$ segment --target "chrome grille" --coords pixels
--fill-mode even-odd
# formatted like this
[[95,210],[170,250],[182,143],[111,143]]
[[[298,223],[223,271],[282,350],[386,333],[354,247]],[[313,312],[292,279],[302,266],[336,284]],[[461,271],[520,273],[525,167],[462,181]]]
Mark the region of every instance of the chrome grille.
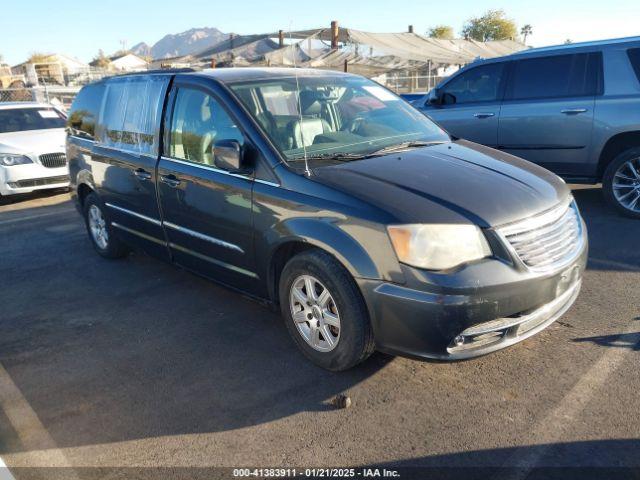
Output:
[[44,154],[39,156],[40,161],[43,166],[49,168],[57,168],[66,166],[67,162],[65,153],[50,153],[48,154]]
[[500,228],[498,231],[515,252],[521,261],[532,270],[541,271],[552,271],[570,263],[580,251],[584,241],[581,220],[574,201],[569,205],[565,205],[538,216]]

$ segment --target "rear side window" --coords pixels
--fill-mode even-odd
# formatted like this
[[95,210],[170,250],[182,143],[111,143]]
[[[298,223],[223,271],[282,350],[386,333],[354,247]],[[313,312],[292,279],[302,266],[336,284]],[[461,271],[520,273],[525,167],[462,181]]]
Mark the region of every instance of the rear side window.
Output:
[[442,88],[443,100],[444,104],[459,104],[479,102],[489,102],[499,100],[500,92],[500,88],[504,71],[504,63],[494,63],[476,67],[462,73]]
[[138,154],[145,154],[156,155],[158,151],[158,127],[164,95],[166,91],[167,78],[158,76],[140,77],[136,76],[116,79],[108,82],[106,88],[106,98],[100,122],[98,140],[103,145]]
[[529,99],[580,96],[592,96],[598,93],[601,64],[601,55],[585,53],[544,57],[515,61],[514,63],[507,93],[507,99]]
[[630,60],[632,66],[639,81],[640,81],[640,48],[628,49],[627,53]]
[[74,100],[67,121],[67,127],[71,135],[85,138],[93,140],[95,136],[95,129],[98,119],[105,89],[104,83],[99,83],[86,86],[81,90]]

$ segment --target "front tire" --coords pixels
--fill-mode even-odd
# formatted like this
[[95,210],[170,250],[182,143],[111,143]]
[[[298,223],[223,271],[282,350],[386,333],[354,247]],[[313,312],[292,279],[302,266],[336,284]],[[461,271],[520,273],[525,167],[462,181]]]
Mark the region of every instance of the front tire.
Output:
[[607,168],[603,177],[603,189],[606,200],[623,215],[633,218],[640,219],[640,147],[633,147],[616,156]]
[[349,273],[330,255],[320,250],[311,250],[297,255],[290,260],[284,268],[280,280],[279,295],[282,314],[287,328],[294,341],[305,356],[318,366],[331,371],[342,371],[353,367],[368,358],[374,350],[374,340],[365,303],[355,282]]
[[98,196],[94,193],[90,193],[85,199],[83,208],[85,223],[89,237],[96,252],[105,258],[112,259],[117,259],[125,257],[129,252],[128,247],[115,235],[111,224],[105,214],[104,207]]

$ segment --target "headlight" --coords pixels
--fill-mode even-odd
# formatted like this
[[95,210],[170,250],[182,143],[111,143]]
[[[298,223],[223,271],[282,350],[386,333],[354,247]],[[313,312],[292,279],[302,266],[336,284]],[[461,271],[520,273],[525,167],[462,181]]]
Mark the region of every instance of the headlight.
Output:
[[0,165],[7,166],[12,166],[33,163],[31,159],[25,155],[11,154],[0,153]]
[[411,225],[389,226],[388,231],[397,255],[400,261],[418,268],[433,270],[442,270],[451,268],[466,262],[483,258],[491,255],[491,250],[484,235],[479,228],[473,225],[458,225],[437,224],[433,225]]

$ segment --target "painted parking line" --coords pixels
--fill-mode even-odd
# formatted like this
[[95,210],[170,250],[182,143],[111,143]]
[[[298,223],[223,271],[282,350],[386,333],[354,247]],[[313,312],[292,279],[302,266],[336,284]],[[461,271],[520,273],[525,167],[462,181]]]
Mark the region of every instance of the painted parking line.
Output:
[[15,223],[43,218],[58,215],[67,215],[73,212],[72,208],[67,210],[53,212],[49,212],[38,214],[21,217],[4,220],[0,220],[0,226]]
[[[555,408],[536,426],[531,435],[531,445],[539,446],[540,448],[519,451],[506,460],[503,466],[512,470],[512,474],[502,478],[513,480],[526,479],[534,467],[545,465],[539,465],[540,460],[549,450],[551,445],[560,442],[564,434],[585,408],[625,359],[627,355],[634,353],[632,348],[624,347],[610,347],[562,399]],[[627,344],[635,345],[640,343],[640,335],[637,324],[632,323],[618,336]]]
[[[38,455],[38,464],[28,465],[35,467],[43,466],[50,467],[61,467],[72,468],[70,464],[60,449],[58,449],[53,439],[40,420],[37,415],[3,366],[0,363],[0,406],[17,434],[23,448],[28,456],[29,451],[46,451],[44,455]],[[66,478],[73,480],[79,478],[70,471]],[[9,472],[5,467],[4,471]]]
[[15,480],[15,478],[12,474],[9,469],[1,458],[0,459],[0,480]]

